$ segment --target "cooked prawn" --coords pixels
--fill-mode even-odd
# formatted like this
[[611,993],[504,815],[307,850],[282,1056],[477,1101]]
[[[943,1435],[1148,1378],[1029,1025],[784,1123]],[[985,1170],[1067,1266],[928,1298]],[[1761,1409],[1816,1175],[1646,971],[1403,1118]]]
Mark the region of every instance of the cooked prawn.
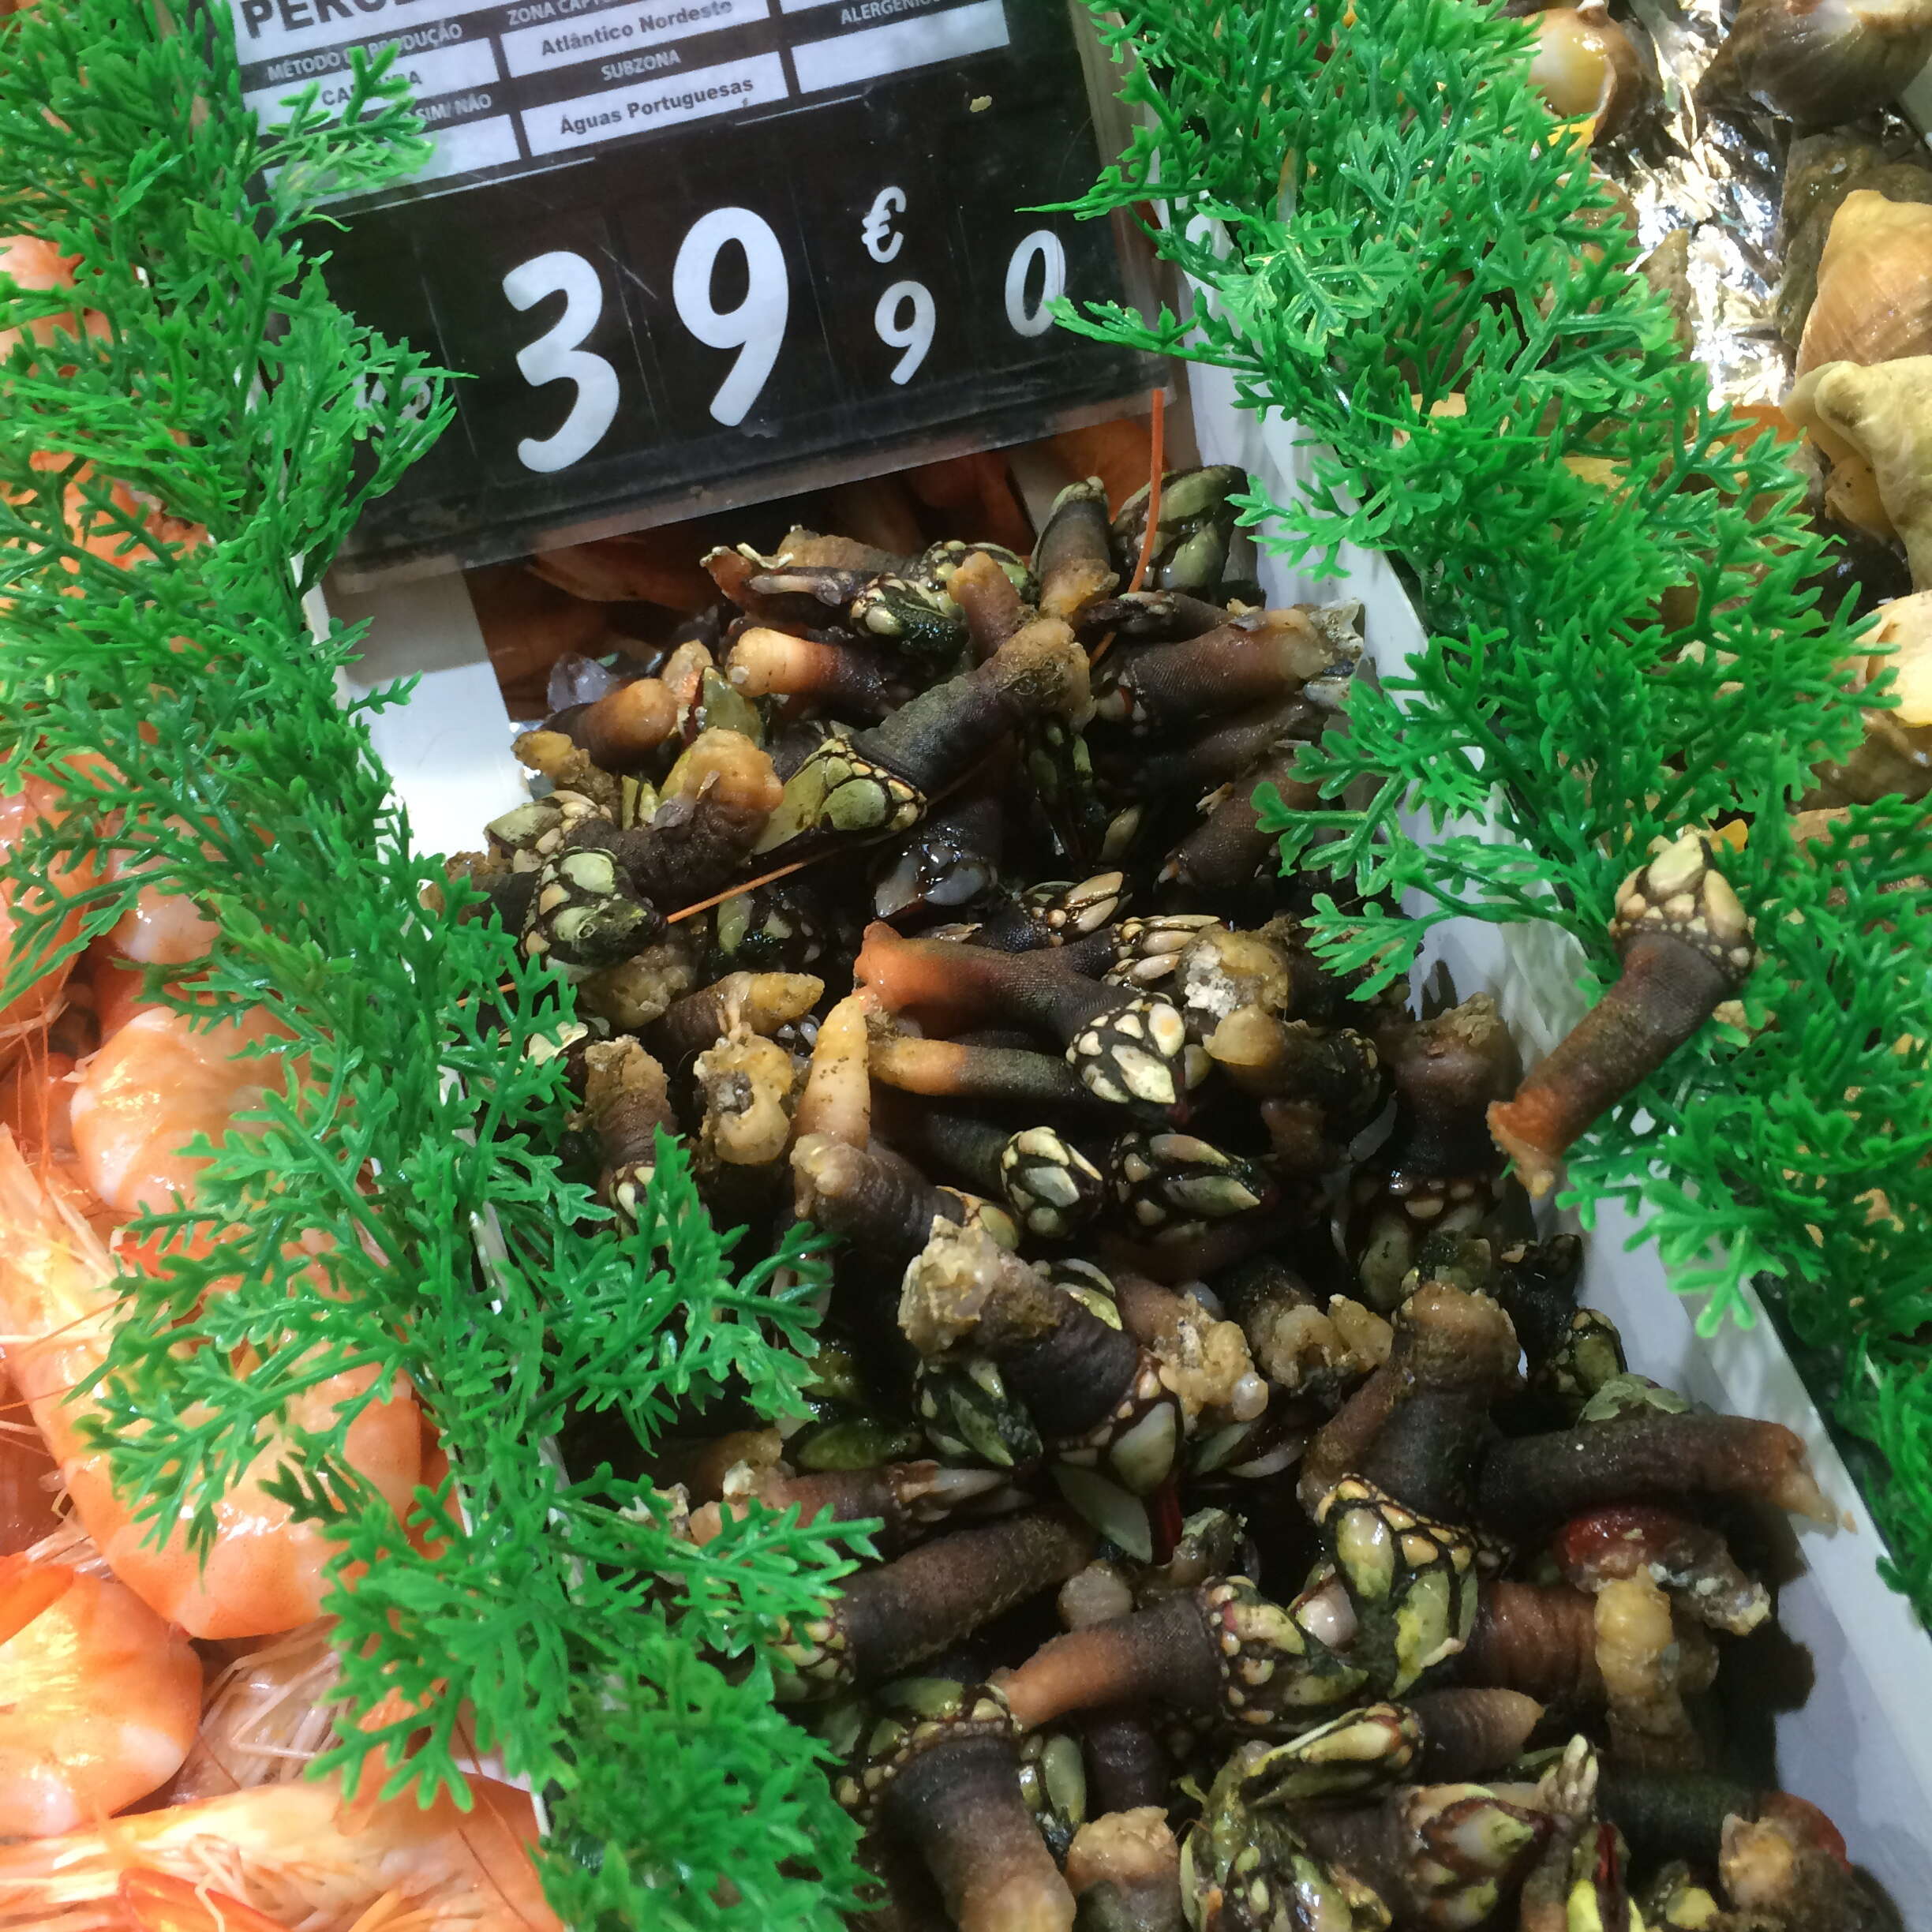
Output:
[[59,1480],[56,1465],[6,1368],[0,1363],[0,1555],[10,1556],[28,1549],[57,1530],[61,1521],[55,1495]]
[[[79,258],[64,256],[50,243],[34,236],[0,237],[0,273],[9,276],[23,292],[43,292],[73,288]],[[105,318],[92,310],[39,319],[16,328],[0,331],[0,360],[5,360],[18,342],[29,336],[43,346],[52,344],[56,333],[100,335],[105,332]]]
[[[537,1832],[532,1802],[515,1789],[478,1777],[470,1780],[477,1803],[466,1814],[444,1799],[425,1811],[409,1799],[347,1802],[333,1780],[274,1784],[111,1821],[95,1829],[0,1849],[0,1932],[105,1932],[108,1927],[135,1926],[144,1932],[217,1932],[212,1902],[230,1900],[261,1917],[242,1919],[230,1932],[560,1932],[528,1857]],[[189,1907],[179,1889],[148,1883],[152,1874],[197,1889],[212,1905],[207,1918],[163,1915]]]
[[[189,1547],[182,1521],[158,1544],[148,1541],[151,1525],[134,1523],[110,1477],[107,1454],[82,1439],[81,1425],[99,1405],[69,1393],[94,1382],[125,1311],[110,1256],[87,1221],[49,1190],[28,1166],[10,1136],[0,1130],[0,1325],[7,1335],[6,1358],[50,1448],[57,1457],[76,1511],[116,1576],[152,1608],[200,1638],[275,1634],[311,1621],[320,1614],[328,1546],[317,1524],[293,1522],[287,1506],[271,1498],[264,1488],[287,1457],[286,1436],[268,1432],[259,1455],[215,1507],[216,1535],[204,1567]],[[422,1467],[418,1408],[400,1377],[388,1395],[365,1408],[347,1432],[347,1460],[400,1513],[407,1509]],[[317,1432],[331,1426],[339,1407],[370,1388],[376,1371],[366,1368],[331,1377],[293,1402],[285,1428]]]
[[237,1656],[208,1687],[198,1735],[167,1793],[170,1801],[178,1803],[298,1778],[334,1735],[333,1705],[339,1691],[341,1665],[332,1642],[334,1619],[322,1619]]
[[137,1013],[110,1036],[80,1070],[71,1107],[72,1131],[80,1178],[102,1201],[123,1214],[168,1211],[193,1200],[194,1177],[208,1163],[179,1151],[198,1134],[219,1143],[230,1130],[235,1116],[258,1106],[265,1095],[285,1086],[286,1064],[279,1055],[248,1050],[271,1044],[277,1036],[274,1025],[258,1008],[211,1026],[193,1024],[185,1014],[170,1008],[152,1007]]
[[[73,964],[71,957],[46,972],[0,1011],[0,1069],[9,1065],[24,1040],[41,1032],[59,1011],[63,990]],[[52,783],[39,777],[29,777],[17,792],[0,792],[0,853],[11,849],[32,829],[43,823],[58,823],[63,814],[62,794]],[[11,970],[16,930],[14,881],[0,878],[0,979]],[[93,868],[88,863],[61,858],[48,867],[48,889],[58,895],[84,889],[92,881]],[[69,942],[78,931],[81,915],[77,908],[63,919],[53,943]]]
[[195,1736],[201,1702],[202,1667],[190,1643],[121,1584],[17,1555],[0,1559],[0,1836],[44,1837],[66,1832],[122,1808],[163,1784],[181,1765]]

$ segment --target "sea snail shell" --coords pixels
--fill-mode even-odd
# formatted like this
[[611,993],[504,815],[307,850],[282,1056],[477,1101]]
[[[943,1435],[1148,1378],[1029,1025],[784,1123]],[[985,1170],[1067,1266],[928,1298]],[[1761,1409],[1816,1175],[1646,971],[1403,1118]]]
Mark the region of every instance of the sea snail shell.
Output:
[[1828,362],[1844,361],[1866,365],[1932,352],[1932,206],[1899,202],[1862,189],[1848,194],[1833,218],[1818,266],[1817,290],[1798,349],[1795,367],[1799,375]]
[[1932,57],[1932,0],[1743,0],[1733,28],[1707,72],[1700,91],[1713,99],[1749,99],[1804,125],[1818,126],[1852,119],[1893,99]]
[[1645,77],[1635,50],[1625,31],[1609,17],[1603,0],[1586,0],[1578,7],[1553,6],[1534,17],[1539,43],[1528,76],[1558,118],[1586,122],[1582,137],[1590,141],[1614,136],[1642,96]]
[[1843,361],[1823,365],[1800,377],[1783,406],[1792,421],[1803,426],[1838,469],[1849,467],[1844,459],[1859,457],[1868,463],[1885,515],[1904,545],[1915,590],[1932,589],[1932,354],[1865,367]]

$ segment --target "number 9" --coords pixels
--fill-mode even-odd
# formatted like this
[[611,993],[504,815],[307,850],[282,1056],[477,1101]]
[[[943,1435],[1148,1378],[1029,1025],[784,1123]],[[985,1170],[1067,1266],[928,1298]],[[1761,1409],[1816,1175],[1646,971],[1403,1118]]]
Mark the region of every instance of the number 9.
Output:
[[[709,406],[713,418],[729,428],[739,425],[758,399],[781,351],[788,317],[788,278],[782,245],[769,224],[749,208],[725,206],[702,216],[688,231],[676,256],[672,277],[672,299],[680,320],[698,341],[713,349],[739,349],[739,357]],[[735,243],[744,252],[749,281],[744,301],[735,309],[721,312],[713,305],[711,290],[718,259],[725,245]]]
[[[900,386],[908,382],[923,362],[934,337],[937,309],[931,292],[920,282],[909,279],[894,283],[882,293],[874,309],[874,327],[881,340],[889,346],[905,350],[889,374],[891,381]],[[903,325],[897,320],[900,305],[909,300],[912,306],[909,324]]]

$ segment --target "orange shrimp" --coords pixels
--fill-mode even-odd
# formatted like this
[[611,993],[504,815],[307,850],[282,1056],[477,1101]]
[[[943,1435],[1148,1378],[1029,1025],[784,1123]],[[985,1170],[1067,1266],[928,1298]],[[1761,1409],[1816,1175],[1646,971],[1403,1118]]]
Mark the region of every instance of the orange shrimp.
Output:
[[80,1178],[101,1200],[122,1214],[168,1211],[193,1198],[194,1177],[208,1163],[178,1151],[198,1133],[219,1143],[238,1115],[257,1106],[266,1095],[285,1087],[286,1064],[278,1054],[249,1052],[277,1039],[276,1028],[260,1009],[206,1028],[172,1009],[154,1007],[137,1012],[81,1068],[70,1110]]
[[[0,272],[9,276],[23,291],[43,292],[73,287],[78,259],[63,256],[51,244],[38,238],[19,235],[0,238]],[[28,336],[43,346],[51,345],[57,331],[101,335],[106,333],[105,319],[97,312],[88,309],[77,316],[71,313],[39,319],[16,328],[0,331],[0,361],[4,361],[18,342]]]
[[[0,1012],[0,1070],[10,1065],[24,1041],[42,1032],[60,1011],[64,987],[73,965],[71,958],[45,973]],[[36,776],[11,793],[0,792],[0,852],[12,848],[32,829],[42,823],[58,824],[64,814],[61,793],[50,781]],[[83,889],[93,882],[95,871],[91,862],[62,858],[48,867],[48,885],[57,895]],[[17,922],[14,915],[15,884],[10,880],[0,880],[0,977],[10,968]],[[79,930],[81,914],[77,908],[63,919],[54,938],[56,945],[69,942]]]
[[11,1556],[29,1549],[59,1528],[61,1519],[55,1495],[58,1483],[57,1466],[3,1364],[0,1362],[0,1556]]
[[[110,1821],[93,1829],[0,1849],[0,1932],[98,1932],[126,1926],[144,1932],[563,1932],[543,1897],[528,1853],[537,1837],[534,1805],[522,1792],[479,1777],[470,1780],[477,1803],[466,1814],[444,1799],[425,1811],[409,1799],[347,1802],[332,1779],[268,1785]],[[223,1926],[214,1908],[230,1903],[254,1915]],[[184,1885],[202,1901],[207,1915],[195,1919]]]
[[[10,1135],[0,1129],[0,1324],[6,1335],[6,1358],[60,1468],[77,1515],[117,1577],[155,1610],[200,1638],[256,1637],[293,1629],[320,1614],[328,1547],[318,1525],[298,1522],[264,1488],[287,1457],[286,1436],[273,1430],[242,1477],[215,1507],[216,1535],[204,1568],[190,1549],[181,1522],[158,1544],[148,1541],[149,1524],[135,1524],[110,1481],[106,1453],[82,1440],[82,1419],[99,1413],[95,1402],[68,1399],[70,1391],[93,1383],[125,1312],[111,1257],[88,1222],[43,1184],[24,1161]],[[390,1393],[362,1411],[347,1432],[347,1460],[400,1513],[407,1508],[421,1473],[419,1413],[412,1393],[399,1376]],[[336,1376],[306,1392],[291,1405],[286,1428],[314,1432],[331,1427],[340,1406],[369,1389],[376,1372],[367,1368]]]
[[197,1730],[203,1681],[200,1660],[187,1640],[118,1583],[17,1555],[0,1559],[0,1836],[46,1837],[67,1832],[134,1802],[167,1782],[184,1761]]

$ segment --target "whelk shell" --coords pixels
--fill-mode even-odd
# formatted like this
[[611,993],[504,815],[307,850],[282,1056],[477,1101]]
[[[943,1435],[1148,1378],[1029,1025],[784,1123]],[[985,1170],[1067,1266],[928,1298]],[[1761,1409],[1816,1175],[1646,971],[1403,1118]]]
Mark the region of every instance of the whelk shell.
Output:
[[1835,361],[1870,365],[1932,352],[1932,206],[1892,200],[1867,189],[1848,193],[1833,219],[1818,270],[1817,290],[1797,351],[1797,374]]

